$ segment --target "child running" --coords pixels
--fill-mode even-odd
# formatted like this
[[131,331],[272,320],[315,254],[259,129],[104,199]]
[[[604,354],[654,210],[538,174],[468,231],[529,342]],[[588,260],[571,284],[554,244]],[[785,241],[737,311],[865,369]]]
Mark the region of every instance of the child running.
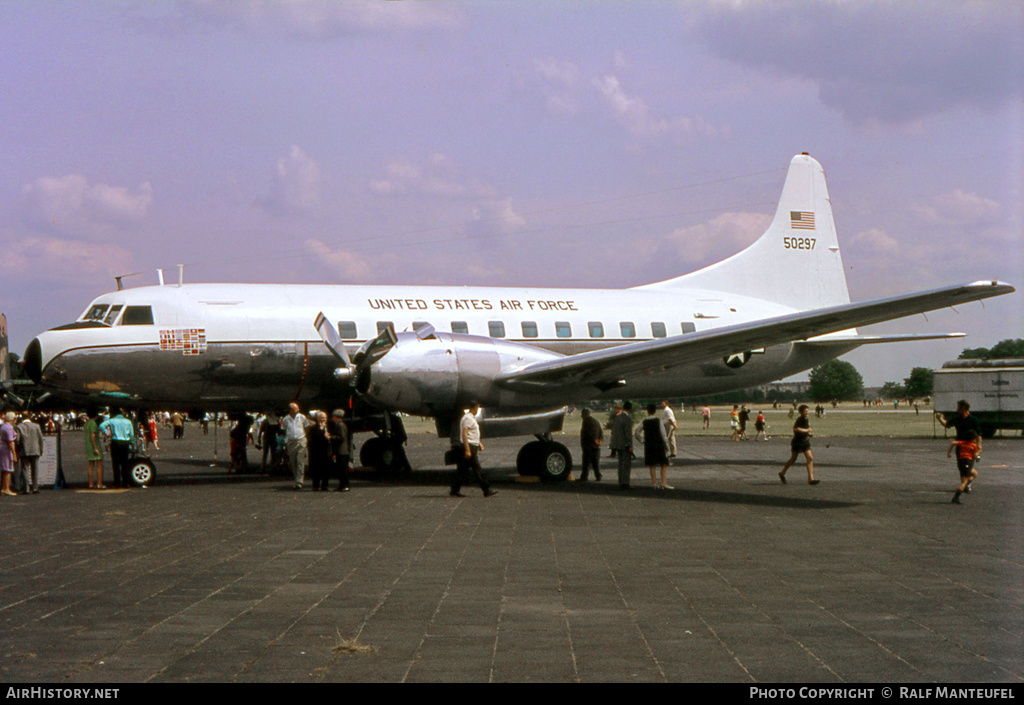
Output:
[[971,485],[978,475],[977,471],[974,466],[980,450],[977,443],[977,433],[971,429],[964,432],[964,440],[953,440],[947,452],[947,457],[952,457],[953,449],[957,449],[957,465],[960,477],[960,483],[951,502],[959,504],[961,493],[971,493]]
[[765,418],[762,411],[759,411],[755,420],[755,428],[756,430],[755,441],[760,438],[766,441],[771,440],[767,434],[767,427]]

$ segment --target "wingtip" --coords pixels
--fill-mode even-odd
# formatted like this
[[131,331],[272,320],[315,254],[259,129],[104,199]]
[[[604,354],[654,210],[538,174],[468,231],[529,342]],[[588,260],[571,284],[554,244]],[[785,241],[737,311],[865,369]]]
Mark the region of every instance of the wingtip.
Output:
[[1015,287],[1006,282],[994,279],[992,280],[980,280],[969,284],[966,286],[983,288],[986,287],[990,287],[1004,289],[1008,292],[1016,291]]

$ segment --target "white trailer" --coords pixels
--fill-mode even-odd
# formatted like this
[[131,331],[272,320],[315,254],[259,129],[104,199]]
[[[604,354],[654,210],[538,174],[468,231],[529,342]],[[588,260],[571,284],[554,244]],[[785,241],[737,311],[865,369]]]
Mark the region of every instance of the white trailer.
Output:
[[969,402],[971,414],[980,420],[983,437],[991,437],[997,429],[1015,429],[1024,430],[1024,359],[995,359],[991,360],[957,360],[944,363],[942,368],[934,371],[933,383],[934,409],[950,417],[956,413],[957,403],[961,398]]

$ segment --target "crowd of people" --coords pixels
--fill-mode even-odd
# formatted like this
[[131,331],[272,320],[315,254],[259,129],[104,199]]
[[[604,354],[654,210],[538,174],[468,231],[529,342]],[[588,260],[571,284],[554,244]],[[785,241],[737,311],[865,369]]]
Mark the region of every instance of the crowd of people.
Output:
[[[183,440],[186,416],[178,412],[139,412],[133,415],[122,409],[112,409],[105,415],[96,408],[80,413],[35,415],[27,412],[5,412],[0,419],[0,495],[34,494],[39,492],[38,462],[44,451],[43,435],[66,429],[81,430],[87,467],[87,488],[96,490],[133,487],[129,473],[131,459],[144,448],[146,453],[159,451],[160,426],[172,429],[172,440]],[[338,478],[337,491],[349,491],[350,438],[342,409],[335,410],[329,419],[324,412],[311,412],[309,417],[298,412],[298,405],[292,404],[287,415],[280,417],[272,412],[254,417],[248,414],[206,414],[198,420],[203,433],[208,435],[210,424],[229,425],[230,454],[228,472],[250,471],[246,450],[251,445],[262,451],[261,471],[285,468],[300,490],[308,473],[316,491],[328,490],[328,479]],[[112,478],[104,480],[104,457],[107,457]]]
[[[6,411],[0,424],[0,496],[39,493],[39,460],[44,451],[43,433],[57,432],[63,425],[82,429],[89,489],[105,489],[103,455],[110,457],[113,487],[130,487],[129,462],[138,444],[159,452],[159,424],[172,428],[174,440],[184,437],[185,417],[179,413],[140,412],[132,419],[124,410],[114,409],[108,419],[93,408],[82,414],[44,415]],[[296,491],[304,488],[307,473],[315,491],[328,491],[331,479],[338,480],[336,491],[348,491],[352,442],[343,411],[302,413],[294,402],[283,417],[272,412],[255,417],[245,413],[205,416],[199,420],[203,433],[208,433],[210,423],[231,423],[229,472],[248,472],[247,448],[251,445],[262,451],[261,470],[286,467]],[[618,485],[629,490],[635,444],[643,449],[643,462],[649,469],[652,487],[671,491],[666,472],[677,451],[675,414],[668,401],[648,405],[646,418],[634,428],[631,402],[616,403],[611,420],[603,427],[589,409],[583,409],[580,436],[582,459],[579,481],[601,480],[600,461],[605,429],[609,430],[609,448],[616,461]],[[937,422],[957,432],[946,455],[956,454],[960,480],[952,501],[960,504],[962,495],[970,493],[978,474],[976,466],[981,453],[981,425],[963,399],[951,419],[936,411]],[[480,486],[486,498],[494,495],[480,464],[479,453],[484,450],[479,427],[480,404],[473,402],[462,417],[453,446],[456,468],[450,494],[462,498],[461,487],[472,477]],[[808,405],[794,405],[796,412],[789,455],[778,475],[781,482],[787,484],[787,471],[803,454],[810,486],[821,482],[815,478]],[[734,405],[730,414],[731,440],[745,440],[750,413],[746,405]],[[758,410],[754,423],[756,439],[770,440],[764,414]],[[711,429],[711,408],[706,404],[699,409],[702,429]],[[818,408],[815,416],[824,417],[824,409]]]
[[[615,405],[612,417],[606,426],[610,433],[609,445],[611,456],[616,459],[619,488],[630,490],[631,465],[635,457],[633,442],[643,447],[643,462],[649,469],[652,485],[657,489],[674,489],[667,482],[667,469],[677,450],[674,435],[677,425],[671,405],[663,400],[660,411],[654,403],[647,406],[647,416],[633,433],[632,404],[627,401]],[[956,415],[949,419],[936,411],[936,418],[943,427],[955,428],[956,436],[948,450],[949,458],[956,451],[960,482],[952,501],[959,504],[962,494],[970,493],[972,484],[978,475],[976,465],[981,452],[981,426],[977,418],[970,415],[968,401],[960,400]],[[820,484],[814,473],[814,458],[811,446],[812,430],[809,419],[810,406],[794,402],[789,418],[795,417],[790,444],[791,453],[778,474],[781,483],[787,484],[786,472],[803,454],[806,467],[808,485]],[[580,436],[582,464],[579,480],[586,483],[592,474],[595,480],[601,481],[600,452],[603,441],[603,428],[589,409],[583,409]],[[745,440],[750,413],[745,405],[734,404],[730,416],[731,441]],[[754,420],[755,440],[769,441],[768,426],[763,412],[759,410]],[[711,430],[711,408],[706,404],[699,408],[702,430]],[[818,418],[825,417],[824,407],[819,405],[815,411]]]

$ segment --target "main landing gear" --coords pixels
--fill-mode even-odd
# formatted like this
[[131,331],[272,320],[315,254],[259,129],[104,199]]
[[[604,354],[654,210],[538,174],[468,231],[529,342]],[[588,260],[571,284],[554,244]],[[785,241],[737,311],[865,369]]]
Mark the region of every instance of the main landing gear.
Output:
[[568,480],[572,467],[572,456],[567,447],[562,444],[538,435],[538,440],[529,442],[521,448],[517,456],[516,466],[520,475],[529,476],[537,476],[544,482],[556,483]]
[[411,469],[402,444],[393,439],[380,436],[376,436],[366,440],[361,446],[359,457],[361,466],[375,468],[378,479],[392,479],[408,473]]
[[[538,477],[542,482],[556,483],[568,480],[573,466],[572,455],[566,446],[553,440],[547,435],[537,435],[535,440],[525,444],[519,451],[516,461],[517,472],[521,475]],[[378,479],[396,479],[409,473],[411,469],[404,447],[405,434],[400,431],[396,433],[378,431],[380,435],[367,439],[362,445],[359,452],[359,458],[361,466],[374,468]]]
[[366,440],[360,448],[359,457],[362,467],[375,467],[377,480],[396,479],[409,473],[412,469],[403,446],[408,439],[401,416],[391,413],[384,413],[377,423],[370,424],[370,428],[377,435]]

